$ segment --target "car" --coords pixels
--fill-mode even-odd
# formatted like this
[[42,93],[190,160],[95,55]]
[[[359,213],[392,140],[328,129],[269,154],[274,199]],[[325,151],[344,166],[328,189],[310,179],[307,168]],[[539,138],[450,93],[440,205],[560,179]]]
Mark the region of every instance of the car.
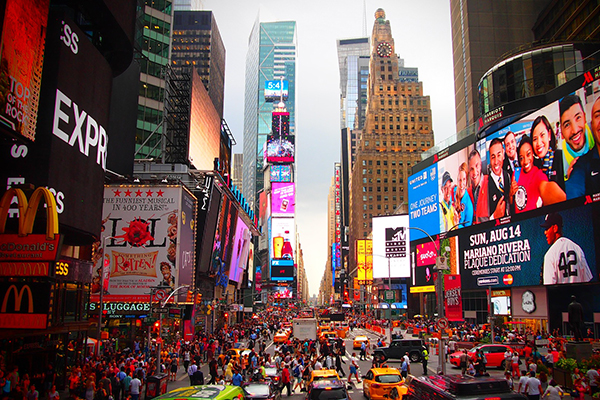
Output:
[[420,362],[421,360],[422,351],[425,347],[424,341],[420,339],[398,339],[392,341],[389,346],[376,348],[373,352],[373,357],[378,356],[381,360],[394,359],[402,359],[407,352],[411,362]]
[[510,389],[506,380],[502,378],[480,377],[475,377],[459,374],[457,375],[435,375],[415,377],[409,382],[407,393],[403,396],[403,400],[418,400],[425,399],[448,400],[484,400],[488,399],[501,400],[515,400],[528,399],[525,396],[514,392]]
[[339,379],[325,379],[310,383],[307,390],[306,400],[351,400],[347,388],[343,382]]
[[234,348],[227,350],[225,354],[229,356],[231,360],[238,361],[242,356],[247,355],[249,356],[251,354],[251,350],[246,348]]
[[402,376],[400,371],[396,368],[371,368],[363,378],[363,394],[365,398],[375,400],[383,400],[390,397],[391,392],[395,388],[398,394],[398,398],[401,398],[406,393],[408,389]]
[[265,372],[265,377],[267,380],[271,380],[276,387],[279,387],[281,378],[281,374],[276,366],[265,366],[264,370]]
[[353,343],[353,349],[361,349],[361,346],[363,342],[366,344],[367,348],[369,347],[370,343],[370,341],[367,336],[361,335],[359,335],[355,337]]
[[311,373],[308,384],[310,385],[311,383],[322,380],[328,380],[335,379],[340,380],[340,378],[336,370],[334,369],[321,369],[319,370],[312,370]]
[[244,391],[241,387],[226,385],[200,385],[196,386],[184,387],[175,389],[167,393],[153,398],[159,400],[230,400],[234,399],[241,400],[246,400],[246,395]]
[[246,395],[246,399],[257,400],[281,400],[281,391],[276,389],[272,383],[268,382],[252,382],[241,385]]
[[276,343],[284,343],[288,340],[288,336],[286,333],[282,332],[278,332],[274,335],[273,340],[273,342]]
[[321,342],[333,340],[337,340],[338,337],[337,332],[333,331],[323,331],[319,337],[320,341]]
[[[476,361],[476,355],[479,350],[482,350],[487,360],[486,368],[505,368],[505,364],[504,353],[508,350],[512,353],[514,353],[514,349],[508,345],[500,344],[480,344],[467,351],[467,355],[472,361]],[[455,367],[460,367],[460,356],[464,353],[460,350],[449,355],[449,362]]]

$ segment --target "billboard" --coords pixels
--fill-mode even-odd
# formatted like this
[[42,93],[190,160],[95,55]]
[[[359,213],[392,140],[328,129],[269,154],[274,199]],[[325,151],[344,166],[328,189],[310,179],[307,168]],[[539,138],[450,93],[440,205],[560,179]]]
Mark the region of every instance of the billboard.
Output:
[[249,254],[252,235],[246,223],[238,216],[237,220],[232,253],[231,264],[229,274],[229,279],[235,282],[239,283],[243,276],[243,272],[246,268],[248,261]]
[[450,321],[463,321],[462,293],[461,288],[461,276],[456,274],[444,274],[444,305],[446,318]]
[[373,255],[372,240],[357,240],[356,247],[356,253],[357,265],[358,268],[357,273],[357,279],[360,284],[367,284],[373,281]]
[[292,288],[285,286],[279,286],[274,288],[273,293],[273,297],[276,299],[292,299],[293,297],[293,293]]
[[293,163],[295,159],[295,139],[294,135],[278,136],[269,135],[267,140],[265,158],[268,163]]
[[292,265],[294,260],[295,238],[295,222],[294,218],[270,218],[269,243],[270,243],[269,250],[271,260],[292,260]]
[[207,273],[210,268],[215,233],[219,215],[222,195],[215,184],[213,176],[206,175],[200,189],[195,191],[198,198],[197,229],[198,236],[197,255],[196,255],[199,272]]
[[[105,190],[102,225],[103,230],[94,268],[91,301],[99,301],[100,282],[104,282],[104,301],[149,301],[149,288],[162,284],[175,288],[179,286],[180,278],[188,283],[193,279],[193,248],[195,238],[193,212],[195,199],[181,187],[171,186],[107,186]],[[102,262],[105,267],[102,277]]]
[[580,207],[562,210],[511,223],[500,225],[484,231],[460,230],[458,236],[459,247],[460,271],[463,289],[469,289],[490,287],[499,288],[518,286],[555,285],[594,282],[598,280],[596,247],[600,244],[600,236],[597,205],[588,205]]
[[[177,233],[177,239],[179,243],[177,255],[178,265],[178,285],[188,285],[193,286],[195,281],[196,251],[196,233],[197,225],[196,221],[197,213],[197,200],[194,195],[185,189],[183,189],[181,195],[181,211],[180,215],[181,219]],[[178,296],[178,301],[182,302],[186,301],[186,295],[185,291],[181,291]]]
[[288,85],[288,80],[269,80],[265,82],[265,86],[264,91],[265,101],[269,102],[278,101],[287,101],[289,92]]
[[405,278],[410,277],[410,267],[409,244],[410,240],[409,229],[409,215],[397,215],[395,216],[373,217],[373,278]]
[[270,165],[270,182],[292,182],[292,165]]
[[[600,200],[600,175],[592,166],[600,151],[600,80],[595,80],[587,85],[490,133],[485,137],[445,157],[433,165],[409,177],[409,197],[411,226],[420,227],[432,235],[491,221],[505,222],[520,215],[530,213],[538,209],[586,196]],[[421,238],[423,234],[415,233],[414,238]]]
[[283,136],[289,134],[289,124],[290,112],[272,112],[272,134],[275,136]]
[[225,163],[226,161],[221,155],[221,118],[212,101],[196,68],[189,70],[192,74],[192,82],[189,121],[189,143],[186,152],[192,165],[198,170],[211,170],[215,169],[214,164],[215,157],[219,159],[220,163]]
[[293,260],[287,259],[272,259],[271,262],[271,281],[292,281],[294,278],[294,270],[295,268]]
[[289,217],[293,217],[295,212],[295,183],[272,183],[271,188],[271,210],[273,216]]
[[[4,3],[2,33],[0,51],[0,123],[15,133],[30,140],[35,140],[38,111],[47,26],[48,22],[49,0],[8,0]],[[77,48],[78,34],[66,29],[61,37],[64,42]]]
[[227,287],[229,280],[229,269],[231,265],[233,242],[238,214],[237,209],[232,202],[227,196],[223,196],[216,230],[214,240],[210,267],[208,272],[209,276],[215,278],[215,284],[218,286]]

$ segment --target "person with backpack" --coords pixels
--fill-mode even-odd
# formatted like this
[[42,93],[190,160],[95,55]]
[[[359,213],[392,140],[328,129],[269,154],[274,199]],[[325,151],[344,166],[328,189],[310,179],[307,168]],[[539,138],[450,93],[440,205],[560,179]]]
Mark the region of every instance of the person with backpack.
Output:
[[366,345],[365,341],[362,341],[360,351],[360,360],[366,360]]

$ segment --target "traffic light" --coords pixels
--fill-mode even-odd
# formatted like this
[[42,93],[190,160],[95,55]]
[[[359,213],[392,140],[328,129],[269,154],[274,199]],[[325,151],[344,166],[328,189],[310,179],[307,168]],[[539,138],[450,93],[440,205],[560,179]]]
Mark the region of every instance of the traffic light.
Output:
[[202,295],[201,293],[197,293],[196,296],[195,304],[201,304],[202,302]]
[[227,320],[229,315],[228,314],[226,311],[223,315],[226,320]]
[[193,300],[193,291],[189,291],[189,290],[187,291],[186,302],[192,302]]
[[348,290],[344,290],[344,302],[347,303],[349,298],[349,295]]
[[160,324],[157,320],[154,324],[153,332],[154,330],[154,332],[158,332],[158,331]]

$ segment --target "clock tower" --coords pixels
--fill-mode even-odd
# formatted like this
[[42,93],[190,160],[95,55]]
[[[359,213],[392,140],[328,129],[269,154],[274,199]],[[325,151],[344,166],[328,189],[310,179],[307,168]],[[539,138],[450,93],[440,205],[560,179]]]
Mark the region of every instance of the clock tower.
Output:
[[434,143],[429,96],[423,95],[423,84],[418,79],[418,69],[405,67],[404,62],[398,55],[390,25],[383,9],[378,9],[375,13],[371,42],[371,54],[369,62],[369,76],[367,82],[367,91],[365,123],[357,138],[355,162],[351,173],[350,191],[349,246],[349,270],[357,269],[356,248],[357,240],[367,239],[372,232],[372,216],[408,212],[408,195],[407,184],[414,165],[421,161],[421,153],[431,147]]

